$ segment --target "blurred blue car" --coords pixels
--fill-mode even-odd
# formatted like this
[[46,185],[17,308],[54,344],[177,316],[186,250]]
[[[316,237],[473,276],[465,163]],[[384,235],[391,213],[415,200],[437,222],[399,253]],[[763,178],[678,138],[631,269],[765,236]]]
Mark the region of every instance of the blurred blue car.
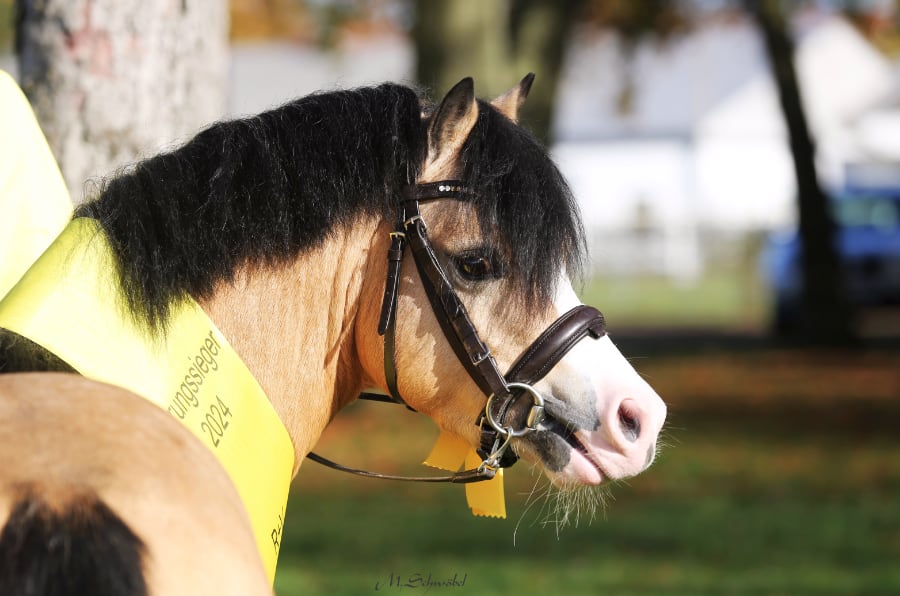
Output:
[[[859,308],[900,304],[900,187],[884,189],[849,188],[832,195],[830,203],[836,226],[836,248],[844,271],[847,293],[851,304]],[[777,331],[788,332],[796,327],[801,306],[802,274],[800,260],[800,240],[796,230],[772,233],[764,245],[761,264],[764,278],[770,285],[774,294],[773,324]]]

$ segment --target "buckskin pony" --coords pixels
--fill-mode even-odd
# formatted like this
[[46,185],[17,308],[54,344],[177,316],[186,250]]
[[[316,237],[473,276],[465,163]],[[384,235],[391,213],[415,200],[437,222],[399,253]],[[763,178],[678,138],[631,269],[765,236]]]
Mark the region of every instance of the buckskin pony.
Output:
[[[0,303],[0,449],[0,593],[16,593],[25,585],[95,594],[262,594],[271,592],[288,484],[332,417],[361,394],[401,403],[432,418],[443,432],[433,459],[454,472],[446,480],[488,487],[519,457],[539,465],[555,485],[572,490],[638,474],[652,463],[666,412],[663,402],[614,347],[600,312],[579,302],[570,282],[582,265],[584,240],[575,200],[546,151],[516,119],[534,77],[530,76],[491,103],[475,99],[472,79],[463,79],[435,106],[409,88],[393,84],[310,95],[256,116],[214,124],[177,149],[146,159],[104,183],[93,200],[79,207],[62,232]],[[474,493],[473,508],[481,514],[498,515],[489,499]]]

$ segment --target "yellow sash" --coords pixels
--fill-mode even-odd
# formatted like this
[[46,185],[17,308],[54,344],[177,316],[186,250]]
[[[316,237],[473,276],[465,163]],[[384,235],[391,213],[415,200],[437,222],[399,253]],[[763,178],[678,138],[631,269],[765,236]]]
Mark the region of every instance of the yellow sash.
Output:
[[5,71],[0,71],[0,214],[0,299],[4,295],[56,237],[71,218],[72,208],[67,188],[54,158],[27,100],[13,79]]
[[230,475],[249,514],[260,552],[270,579],[274,578],[295,452],[288,434],[257,381],[218,329],[195,302],[189,299],[176,308],[165,337],[153,339],[124,306],[108,241],[95,220],[75,219],[0,302],[0,326],[19,333],[54,353],[86,377],[125,388],[169,411],[210,448]]

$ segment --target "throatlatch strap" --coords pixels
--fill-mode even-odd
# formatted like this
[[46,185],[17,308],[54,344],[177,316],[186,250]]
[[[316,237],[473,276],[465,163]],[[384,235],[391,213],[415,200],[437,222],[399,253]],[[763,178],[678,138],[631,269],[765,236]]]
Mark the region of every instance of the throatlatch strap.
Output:
[[403,232],[391,232],[391,244],[388,251],[388,270],[381,314],[378,331],[384,338],[384,354],[383,358],[385,379],[392,400],[398,403],[406,404],[399,392],[396,362],[396,313],[398,302],[400,272],[405,245]]

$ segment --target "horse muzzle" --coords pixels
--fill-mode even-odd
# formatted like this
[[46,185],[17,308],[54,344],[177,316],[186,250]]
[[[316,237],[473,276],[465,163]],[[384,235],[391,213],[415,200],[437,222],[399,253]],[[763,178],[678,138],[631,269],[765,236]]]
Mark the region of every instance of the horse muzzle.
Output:
[[[521,437],[538,430],[546,415],[543,396],[533,386],[546,376],[566,355],[576,345],[585,338],[599,339],[606,334],[604,317],[596,308],[580,304],[559,317],[522,353],[504,377],[507,389],[504,395],[493,394],[489,396],[484,412],[477,421],[482,430],[480,454],[486,457],[498,448],[498,441],[511,438]],[[510,449],[502,454],[501,463],[503,468],[512,465],[518,459]],[[522,399],[532,399],[532,406],[525,408],[525,416],[513,414],[514,410],[521,409]],[[518,425],[514,423],[515,418],[523,421]]]
[[[571,480],[581,484],[598,484],[607,480],[629,477],[644,471],[655,459],[658,437],[666,417],[666,407],[663,401],[620,353],[609,337],[605,336],[594,342],[580,342],[538,386],[544,396],[544,419],[536,430],[524,437],[515,447],[521,454],[540,461],[550,477],[564,482]],[[526,407],[519,402],[510,409],[517,421]]]

